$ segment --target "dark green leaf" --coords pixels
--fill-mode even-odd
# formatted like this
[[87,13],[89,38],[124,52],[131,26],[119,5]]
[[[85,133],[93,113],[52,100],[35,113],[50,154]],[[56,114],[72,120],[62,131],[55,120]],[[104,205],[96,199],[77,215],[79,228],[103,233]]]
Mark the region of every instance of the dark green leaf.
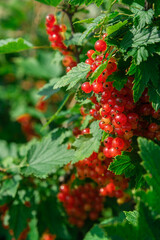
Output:
[[160,32],[157,27],[151,27],[147,28],[139,29],[134,28],[128,32],[127,33],[124,37],[122,41],[121,42],[121,47],[124,51],[128,49],[130,47],[136,48],[142,46],[147,46],[147,45],[156,43],[160,41]]
[[153,107],[157,112],[160,108],[160,88],[156,88],[152,86],[154,85],[150,84],[149,83],[148,89],[148,93],[150,102],[151,102]]
[[138,141],[140,149],[140,155],[143,160],[143,165],[146,170],[147,170],[148,174],[145,178],[147,182],[151,187],[150,191],[146,192],[146,194],[143,194],[143,190],[140,194],[143,198],[145,202],[146,203],[153,208],[156,212],[160,214],[160,209],[158,205],[156,204],[158,201],[160,194],[160,187],[159,189],[160,183],[160,177],[159,179],[160,173],[160,168],[159,164],[160,154],[160,146],[154,143],[153,141],[145,139],[140,137],[139,139],[138,137]]
[[67,225],[65,221],[64,214],[61,209],[59,205],[55,196],[50,196],[52,197],[48,197],[46,200],[41,201],[41,204],[39,205],[38,212],[38,223],[39,229],[41,226],[41,231],[42,233],[46,231],[47,228],[51,234],[55,234],[57,235],[57,239],[70,240],[71,238],[71,236],[67,228]]
[[13,204],[9,209],[9,217],[10,215],[9,222],[9,227],[14,231],[14,235],[15,239],[17,239],[19,238],[21,233],[27,228],[28,220],[31,219],[31,209],[27,207],[23,204],[19,203],[20,204]]

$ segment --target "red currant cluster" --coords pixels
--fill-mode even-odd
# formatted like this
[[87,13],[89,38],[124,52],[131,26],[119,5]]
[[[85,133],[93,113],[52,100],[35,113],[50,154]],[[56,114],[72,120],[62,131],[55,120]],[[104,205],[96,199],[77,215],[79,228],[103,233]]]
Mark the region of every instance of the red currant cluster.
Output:
[[68,50],[65,44],[64,45],[65,36],[64,38],[64,33],[65,33],[67,29],[66,25],[62,24],[58,25],[59,24],[55,24],[57,20],[56,21],[56,17],[52,14],[49,14],[46,18],[46,30],[49,36],[49,40],[51,43],[52,48],[56,50],[56,49],[60,51],[64,56],[63,60],[62,61],[63,65],[66,67],[66,71],[69,72],[72,68],[76,66],[77,64],[73,57],[71,56],[72,54],[72,52]]
[[54,23],[56,23],[56,18],[53,14],[49,14],[48,16],[47,14],[46,21],[46,29],[47,33],[49,36],[49,40],[52,44],[51,43],[52,48],[57,49],[64,50],[68,49],[67,48],[64,43],[63,44],[64,38],[63,33],[67,31],[66,25],[62,24],[59,25]]
[[[94,92],[93,96],[90,99],[95,106],[95,108],[90,109],[90,115],[95,119],[100,120],[99,127],[103,130],[108,134],[112,134],[104,140],[105,149],[104,147],[103,152],[107,158],[111,158],[121,154],[121,151],[132,151],[131,144],[133,135],[140,136],[144,136],[148,138],[154,139],[156,137],[158,141],[160,138],[160,128],[158,124],[154,122],[152,118],[146,119],[146,116],[151,116],[156,119],[160,119],[160,112],[155,112],[149,102],[149,98],[145,89],[143,95],[136,105],[133,100],[133,94],[132,90],[134,77],[129,77],[127,82],[125,86],[119,91],[114,88],[112,82],[106,82],[107,76],[111,74],[115,71],[117,67],[115,62],[111,62],[111,68],[108,62],[107,67],[100,76],[96,79],[92,85],[88,82],[83,83],[81,87],[84,92],[88,93],[92,91]],[[105,51],[106,49],[104,40],[100,40],[95,43],[95,49],[98,51]],[[96,63],[93,63],[92,55],[94,54],[94,50],[89,50],[87,54],[90,58],[86,60],[90,65],[92,61],[91,69],[92,73],[94,70],[92,65]],[[99,64],[103,63],[103,58],[100,53],[95,60],[99,57],[101,57]],[[102,43],[102,48],[96,48],[96,47],[99,42]],[[95,93],[100,95],[100,100],[98,103]]]
[[84,224],[86,219],[88,218],[93,221],[97,219],[99,215],[103,208],[103,203],[104,199],[103,197],[99,195],[99,189],[88,183],[84,184],[86,185],[76,187],[76,188],[71,189],[69,186],[64,184],[60,186],[60,191],[58,194],[58,198],[60,202],[62,202],[65,209],[69,217],[69,222],[74,225],[78,227],[82,227]]
[[[102,93],[106,87],[105,84],[106,86],[105,82],[108,76],[115,72],[117,68],[117,66],[116,62],[114,58],[111,58],[108,62],[107,67],[93,83],[93,84],[88,83],[90,82],[84,82],[81,87],[81,88],[85,93],[89,93],[92,91],[97,94],[100,93]],[[96,52],[93,50],[89,50],[87,53],[88,59],[84,62],[86,63],[92,66],[89,68],[91,69],[87,76],[87,77],[92,73],[103,63],[107,61],[108,53],[104,53],[107,49],[107,45],[105,41],[103,40],[98,40],[95,44],[95,50],[101,53],[99,54],[101,55],[96,55]]]
[[76,163],[75,166],[77,170],[78,178],[82,179],[89,178],[93,180],[99,184],[100,185],[104,186],[108,182],[110,178],[114,177],[114,174],[108,170],[107,169],[112,159],[106,158],[104,154],[103,153],[103,147],[101,147],[99,153],[92,152],[94,153],[89,157]]

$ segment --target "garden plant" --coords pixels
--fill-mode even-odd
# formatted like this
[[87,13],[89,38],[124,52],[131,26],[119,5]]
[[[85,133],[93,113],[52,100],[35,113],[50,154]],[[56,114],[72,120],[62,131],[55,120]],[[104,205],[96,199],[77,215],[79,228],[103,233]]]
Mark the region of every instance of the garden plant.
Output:
[[160,207],[159,203],[160,193],[160,0],[26,0],[22,1],[12,0],[7,1],[2,0],[0,7],[0,114],[0,240],[160,240]]

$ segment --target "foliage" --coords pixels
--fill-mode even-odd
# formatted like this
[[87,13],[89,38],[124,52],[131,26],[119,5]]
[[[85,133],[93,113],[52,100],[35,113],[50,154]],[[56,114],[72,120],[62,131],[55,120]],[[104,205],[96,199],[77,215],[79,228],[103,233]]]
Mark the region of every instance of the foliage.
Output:
[[[160,233],[160,209],[158,204],[160,193],[160,167],[159,163],[160,155],[160,115],[160,4],[159,0],[115,0],[63,0],[45,0],[7,1],[2,0],[0,7],[1,16],[0,67],[0,181],[0,239],[11,240],[11,239],[44,240],[48,239],[65,240],[116,240],[158,240]],[[111,147],[118,152],[115,156],[106,156],[107,137],[115,138],[120,137],[124,142],[124,147]],[[113,109],[116,116],[124,107],[123,114],[127,116],[128,126],[117,121],[115,125],[112,116],[103,115],[104,107]],[[52,43],[49,47],[44,26],[44,15],[53,12],[57,19],[47,17],[53,24],[50,30],[50,21],[46,19],[46,30]],[[94,43],[99,39],[103,40],[103,44],[107,44],[104,51],[97,51]],[[102,90],[93,92],[93,85],[101,82],[105,93],[103,98]],[[138,113],[138,121],[129,123],[129,113]],[[95,49],[93,55],[86,61],[87,56],[90,49]],[[102,127],[104,123],[114,128],[109,131]],[[87,82],[89,90],[83,91],[82,84]],[[108,99],[115,101],[114,107],[108,104]],[[59,39],[59,45],[55,46],[54,37]],[[94,189],[97,195],[91,195],[90,187]],[[122,131],[122,135],[118,135],[118,129]],[[120,97],[115,96],[120,93]]]

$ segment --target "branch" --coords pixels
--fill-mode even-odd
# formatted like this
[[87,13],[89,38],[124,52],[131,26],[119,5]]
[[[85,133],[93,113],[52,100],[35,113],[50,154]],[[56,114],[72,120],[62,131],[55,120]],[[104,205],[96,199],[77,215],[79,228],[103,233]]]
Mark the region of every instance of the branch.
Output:
[[[67,10],[63,9],[62,9],[63,13],[64,11],[68,17],[71,28],[72,36],[75,32],[73,24],[72,19],[72,18],[74,14],[75,13],[70,13],[68,8]],[[76,45],[75,48],[75,56],[78,64],[80,62],[78,49]]]

